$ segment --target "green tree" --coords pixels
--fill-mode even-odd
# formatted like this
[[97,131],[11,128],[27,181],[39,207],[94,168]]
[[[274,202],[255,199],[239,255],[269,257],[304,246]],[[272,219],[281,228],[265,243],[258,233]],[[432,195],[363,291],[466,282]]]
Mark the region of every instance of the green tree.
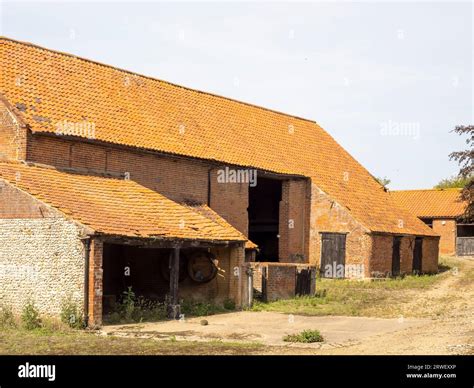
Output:
[[433,187],[437,189],[456,188],[463,188],[468,184],[469,180],[469,178],[457,175],[458,176],[453,176],[449,178],[443,179],[436,185]]
[[450,159],[457,161],[460,166],[460,171],[459,175],[467,180],[461,195],[463,200],[467,201],[468,204],[463,218],[467,221],[474,221],[474,167],[473,163],[474,159],[474,151],[473,147],[474,143],[474,125],[462,125],[455,127],[454,132],[461,136],[467,136],[466,142],[467,146],[467,149],[453,152],[449,155]]

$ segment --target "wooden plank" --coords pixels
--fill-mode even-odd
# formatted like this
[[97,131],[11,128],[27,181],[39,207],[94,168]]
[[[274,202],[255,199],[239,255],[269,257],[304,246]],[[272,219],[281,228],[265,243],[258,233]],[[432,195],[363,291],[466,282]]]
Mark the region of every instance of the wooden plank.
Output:
[[395,236],[397,237],[393,237],[392,252],[392,276],[399,276],[400,274],[400,253],[401,237]]
[[345,276],[345,266],[346,246],[346,235],[344,234],[339,234],[337,235],[338,243],[338,258],[337,263],[342,266],[343,271],[342,272],[342,276],[340,277],[344,278]]
[[168,308],[168,317],[171,319],[179,319],[180,315],[180,308],[178,296],[179,272],[179,264],[180,248],[176,246],[170,254],[170,298]]
[[171,239],[151,238],[137,238],[121,236],[102,236],[105,243],[114,244],[137,246],[144,249],[173,248],[178,244],[182,248],[209,248],[219,246],[227,246],[231,247],[243,245],[243,241],[220,241],[188,240]]
[[[322,240],[321,263],[320,271],[322,277],[326,277],[326,269],[328,265],[333,273],[331,277],[345,277],[345,267],[346,234],[336,233],[322,233],[321,242]],[[341,267],[342,265],[342,272],[340,271]]]
[[262,290],[262,299],[265,303],[266,302],[268,301],[267,296],[268,298],[267,287],[267,267],[262,267],[261,270],[262,276],[261,280]]
[[310,271],[310,295],[315,295],[316,291],[316,268],[312,267]]
[[422,246],[423,240],[420,236],[415,238],[415,243],[413,255],[413,272],[416,273],[421,273],[422,271]]
[[474,255],[474,237],[457,237],[456,242],[456,254],[459,256],[463,256]]

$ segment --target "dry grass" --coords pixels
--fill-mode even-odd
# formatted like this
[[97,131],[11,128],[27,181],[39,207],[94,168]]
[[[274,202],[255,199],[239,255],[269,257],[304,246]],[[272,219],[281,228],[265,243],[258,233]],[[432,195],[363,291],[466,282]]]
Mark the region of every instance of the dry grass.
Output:
[[123,338],[108,336],[100,336],[93,332],[72,330],[56,331],[41,329],[28,331],[21,329],[2,329],[0,333],[0,354],[18,355],[140,355],[237,355],[258,354],[264,345],[252,343],[226,343],[219,341],[198,342],[188,341],[141,339],[137,338]]
[[[414,309],[410,310],[407,306],[419,294],[431,289],[442,280],[447,278],[456,269],[461,272],[464,266],[459,259],[444,257],[440,259],[441,273],[433,275],[407,276],[401,278],[377,280],[371,281],[364,280],[316,279],[316,296],[305,296],[287,300],[283,300],[267,303],[256,303],[252,309],[256,311],[275,311],[292,314],[319,316],[330,315],[380,317],[386,318],[404,316],[427,316]],[[447,300],[445,305],[449,305],[449,300]],[[466,281],[465,275],[462,281]]]

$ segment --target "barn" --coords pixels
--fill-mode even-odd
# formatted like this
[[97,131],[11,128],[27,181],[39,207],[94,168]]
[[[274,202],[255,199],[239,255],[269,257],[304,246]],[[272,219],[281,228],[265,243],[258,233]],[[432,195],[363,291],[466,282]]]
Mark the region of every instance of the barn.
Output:
[[428,225],[436,233],[440,235],[440,244],[439,249],[441,254],[465,256],[466,255],[474,255],[474,224],[463,219],[467,204],[461,197],[461,189],[455,188],[450,188],[446,189],[434,189],[412,190],[392,191],[391,193],[400,205],[406,208]]
[[18,309],[31,298],[43,313],[57,314],[64,298],[71,298],[81,305],[90,325],[101,325],[104,312],[128,286],[146,297],[169,300],[171,318],[179,315],[179,303],[186,298],[211,300],[219,303],[230,299],[238,308],[246,305],[254,288],[263,293],[268,300],[313,292],[315,272],[325,277],[382,277],[414,272],[437,273],[439,235],[396,201],[376,179],[325,131],[317,122],[185,87],[13,39],[0,38],[0,184],[0,221],[2,225],[0,248],[0,303]]

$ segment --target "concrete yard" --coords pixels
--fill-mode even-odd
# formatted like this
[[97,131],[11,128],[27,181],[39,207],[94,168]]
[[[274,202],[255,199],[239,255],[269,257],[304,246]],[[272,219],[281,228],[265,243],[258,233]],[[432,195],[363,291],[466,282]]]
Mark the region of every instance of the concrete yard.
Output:
[[[273,312],[249,312],[245,311],[211,316],[206,318],[208,325],[204,326],[200,323],[202,318],[185,319],[180,321],[172,321],[137,324],[105,326],[101,332],[106,335],[129,336],[151,338],[201,341],[218,340],[235,342],[240,341],[256,341],[265,345],[282,346],[290,346],[302,348],[331,348],[350,345],[377,335],[392,333],[414,327],[426,325],[429,321],[425,319],[389,319],[358,317],[337,317],[333,316],[317,317],[291,315]],[[326,340],[322,343],[304,344],[289,344],[283,341],[283,337],[288,334],[295,334],[307,329],[318,329]]]
[[[204,341],[216,340],[224,342],[257,343],[264,345],[261,354],[430,354],[474,354],[474,258],[463,258],[453,262],[454,270],[444,274],[433,286],[422,289],[405,291],[404,303],[400,303],[401,314],[399,318],[386,318],[339,316],[314,316],[292,315],[275,312],[254,312],[246,311],[210,316],[205,318],[209,323],[206,327],[199,324],[203,318],[193,318],[182,321],[171,321],[124,325],[104,326],[100,334],[107,336],[154,338],[158,340],[175,339],[179,341]],[[321,343],[305,344],[284,342],[283,337],[288,334],[296,334],[306,329],[318,329],[326,340]]]

